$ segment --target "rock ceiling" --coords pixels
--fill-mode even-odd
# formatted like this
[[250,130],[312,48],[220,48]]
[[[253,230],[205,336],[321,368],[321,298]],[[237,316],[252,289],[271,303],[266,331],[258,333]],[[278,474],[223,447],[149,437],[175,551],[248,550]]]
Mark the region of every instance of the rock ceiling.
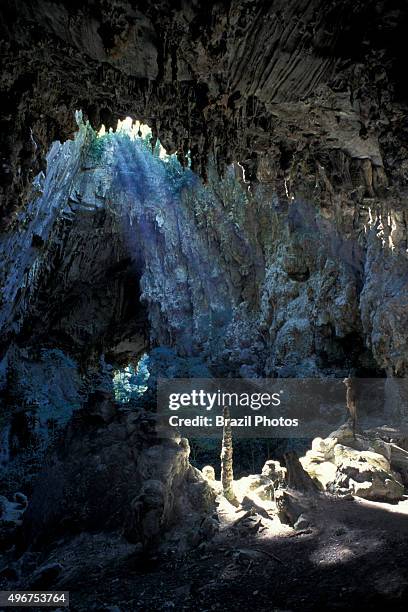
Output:
[[16,209],[27,199],[28,185],[45,163],[45,155],[54,140],[66,140],[75,132],[74,110],[81,108],[94,127],[114,125],[118,117],[130,115],[149,123],[168,151],[177,151],[181,160],[190,151],[194,168],[205,177],[209,153],[216,156],[220,169],[233,160],[242,162],[251,181],[268,179],[264,169],[274,164],[280,169],[281,189],[287,172],[302,157],[324,165],[328,151],[340,149],[352,158],[369,159],[375,168],[385,167],[388,178],[400,187],[405,181],[407,126],[404,116],[405,78],[402,64],[404,35],[407,30],[407,12],[402,1],[293,0],[289,2],[252,0],[223,2],[133,2],[129,0],[58,1],[36,0],[3,0],[0,10],[2,73],[0,83],[3,106],[1,117],[1,191],[3,228],[8,226]]

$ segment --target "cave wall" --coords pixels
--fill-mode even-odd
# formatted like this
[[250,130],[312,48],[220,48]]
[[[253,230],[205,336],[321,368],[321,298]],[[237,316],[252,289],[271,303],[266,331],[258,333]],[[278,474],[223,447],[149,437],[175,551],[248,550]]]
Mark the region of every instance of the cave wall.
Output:
[[[34,215],[32,183],[53,141],[72,137],[76,130],[74,110],[79,108],[95,127],[115,125],[117,118],[129,114],[148,123],[169,153],[176,151],[183,164],[190,150],[192,168],[211,183],[215,168],[227,173],[232,161],[253,198],[241,217],[223,204],[209,206],[213,219],[200,220],[202,204],[188,203],[175,214],[151,208],[142,221],[157,240],[145,244],[148,263],[140,286],[150,313],[152,344],[177,344],[177,352],[188,355],[199,349],[217,363],[241,363],[247,373],[289,372],[301,362],[308,373],[343,362],[345,351],[351,354],[347,367],[374,368],[370,354],[357,364],[366,347],[380,369],[402,376],[406,369],[405,353],[407,145],[406,135],[407,93],[402,62],[407,15],[403,2],[303,2],[212,2],[204,7],[194,2],[132,4],[126,1],[84,3],[7,0],[0,9],[1,47],[4,59],[0,87],[7,104],[2,112],[2,227],[11,230],[7,250],[14,248],[19,280],[9,273],[3,310],[6,348],[14,334],[24,334],[24,313],[30,310],[26,334],[53,334],[51,340],[66,349],[74,337],[76,357],[87,347],[96,355],[111,350],[128,355],[137,350],[126,334],[140,337],[135,344],[145,345],[144,332],[112,330],[108,321],[126,318],[122,308],[145,329],[146,313],[136,314],[137,305],[125,307],[118,296],[124,275],[134,279],[133,271],[119,270],[102,278],[111,261],[126,267],[129,237],[118,246],[115,234],[101,245],[97,234],[109,235],[112,213],[104,201],[117,201],[117,193],[106,194],[103,175],[95,186],[84,170],[81,185],[68,186],[80,159],[68,158],[70,145],[53,145],[46,175],[35,179],[34,191],[55,184],[52,156],[67,155],[67,163],[59,169],[62,182],[49,201],[53,211],[70,191],[68,206],[58,222],[62,245],[78,208],[84,211],[76,239],[77,253],[64,271],[57,239],[49,246],[47,224],[54,223],[52,215],[25,237],[26,243],[14,239],[20,215]],[[42,290],[28,275],[46,278],[45,267],[60,268],[53,291],[58,296],[70,292],[63,323],[43,323],[42,302],[52,290],[47,280]],[[94,292],[85,279],[96,266],[92,256],[87,263],[80,260],[90,233],[100,260],[100,284],[106,283],[107,293]],[[192,209],[198,223],[207,224],[207,235],[200,227],[198,253],[192,247]],[[210,284],[190,282],[200,267],[206,277],[214,263]],[[323,246],[304,239],[306,233],[322,235]],[[91,186],[82,206],[74,190],[86,191],[87,180]],[[230,214],[236,230],[230,229],[224,215]],[[175,226],[181,220],[183,236],[177,236]],[[166,287],[152,277],[168,278]],[[74,284],[87,299],[79,300]],[[105,345],[113,332],[112,350]],[[81,318],[83,337],[76,324]],[[132,286],[126,295],[138,293]]]
[[[49,248],[45,218],[37,236],[25,234],[31,245],[14,240],[19,211],[28,218],[34,206],[32,180],[44,165],[51,143],[72,136],[77,131],[73,111],[79,108],[95,127],[114,125],[117,118],[129,114],[148,123],[168,152],[176,152],[184,165],[189,150],[193,170],[211,182],[216,168],[227,174],[232,161],[253,198],[241,217],[223,204],[209,206],[214,219],[202,221],[194,199],[172,215],[162,210],[145,212],[143,222],[156,240],[145,244],[147,266],[140,285],[151,317],[152,344],[176,344],[178,353],[205,352],[215,362],[241,362],[249,373],[284,372],[303,363],[306,373],[340,364],[346,351],[351,354],[349,365],[374,370],[370,354],[356,364],[366,345],[380,369],[402,376],[406,370],[405,343],[407,147],[406,132],[407,93],[402,60],[408,15],[402,1],[354,3],[336,0],[328,6],[320,0],[266,3],[258,1],[200,4],[195,2],[131,4],[125,0],[85,3],[7,0],[0,9],[1,47],[4,59],[0,87],[7,104],[2,112],[2,227],[12,231],[8,249],[18,249],[20,281],[9,274],[8,281],[17,293],[20,283],[32,286],[16,299],[7,288],[4,312],[7,344],[14,333],[24,334],[24,311],[32,311],[26,327],[41,335],[42,322],[32,325],[35,316],[42,320],[41,302],[51,290],[47,280],[43,291],[27,275],[46,277],[41,261],[52,260],[61,271],[54,288],[55,295],[71,294],[65,311],[72,310],[72,323],[53,321],[51,342],[75,339],[77,354],[113,351],[129,354],[136,349],[121,330],[112,330],[107,321],[126,318],[116,297],[127,271],[108,274],[106,295],[95,295],[85,279],[95,262],[70,261],[66,271],[59,260],[57,241]],[[57,208],[70,189],[68,208],[59,222],[62,243],[70,232],[77,208],[83,210],[76,252],[83,252],[90,232],[100,259],[101,280],[112,259],[126,265],[129,237],[119,247],[115,236],[99,245],[98,233],[108,235],[112,212],[104,203],[118,200],[118,193],[106,193],[105,176],[100,176],[101,185],[93,185],[85,171],[74,190],[67,186],[79,159],[58,170],[67,175],[49,202]],[[197,253],[192,249],[191,223],[207,223],[207,237],[200,227]],[[190,282],[199,268],[207,278],[210,266],[204,260],[215,262],[210,284]],[[36,179],[34,190],[55,182],[49,162],[47,174]],[[126,304],[143,329],[147,315]],[[74,283],[87,295],[80,314]],[[69,145],[55,145],[50,155],[68,155]],[[320,247],[304,238],[307,233],[322,235]],[[75,190],[83,196],[87,181],[92,186],[81,204]],[[166,289],[152,276],[167,276]],[[236,230],[230,229],[224,215],[230,214]],[[182,236],[177,236],[175,224],[182,223]],[[83,320],[82,339],[76,319]],[[43,260],[31,253],[43,249]],[[112,350],[105,345],[113,332]],[[383,299],[374,298],[378,285]],[[300,335],[302,347],[292,347]],[[315,268],[323,279],[316,283]],[[89,225],[84,221],[89,204]],[[177,277],[166,272],[177,269]]]
[[[82,406],[95,391],[112,395],[112,362],[118,366],[138,357],[148,344],[147,316],[139,298],[140,259],[136,250],[130,255],[125,237],[112,221],[112,217],[98,195],[103,188],[104,171],[84,162],[83,156],[89,134],[83,125],[74,139],[63,144],[55,143],[49,152],[46,176],[40,174],[33,185],[30,205],[20,216],[13,231],[2,235],[0,242],[1,260],[1,356],[0,397],[3,430],[2,451],[5,458],[2,482],[7,488],[20,487],[19,478],[31,483],[31,472],[38,468],[47,449],[75,411]],[[104,357],[110,350],[112,354],[109,363]]]
[[[342,175],[324,174],[318,166],[313,177],[306,175],[303,198],[296,199],[289,181],[284,196],[279,194],[279,173],[272,157],[254,186],[243,181],[239,164],[231,165],[221,178],[213,160],[205,186],[191,170],[184,171],[175,161],[165,162],[149,153],[146,147],[115,134],[97,139],[91,127],[82,123],[74,142],[54,145],[48,158],[48,173],[35,182],[38,193],[0,244],[3,254],[2,285],[5,298],[2,313],[2,353],[4,359],[19,347],[37,359],[38,350],[57,348],[75,360],[83,378],[107,377],[104,368],[126,364],[147,349],[167,347],[176,359],[199,360],[204,372],[216,375],[269,376],[345,375],[352,369],[360,375],[402,375],[408,365],[405,345],[407,252],[403,208],[378,187],[367,197],[367,160],[353,161],[342,153]],[[364,193],[364,207],[354,203],[355,192]],[[317,204],[326,195],[324,209]],[[350,178],[350,163],[356,166]]]
[[[49,153],[47,177],[38,177],[37,184],[39,192],[19,219],[16,230],[2,236],[1,245],[3,263],[2,270],[3,305],[1,315],[3,350],[16,339],[33,345],[58,346],[63,350],[67,348],[72,356],[85,361],[92,358],[93,352],[100,353],[100,345],[127,343],[122,327],[130,327],[141,350],[145,345],[143,324],[144,314],[138,299],[138,270],[140,263],[137,251],[129,259],[129,249],[121,228],[116,227],[110,212],[104,205],[103,195],[105,170],[86,163],[82,157],[88,132],[84,126],[74,141],[62,145],[56,142]],[[139,351],[135,345],[133,352]]]
[[[83,532],[103,532],[124,534],[127,540],[138,545],[145,552],[154,552],[160,544],[163,548],[173,538],[182,550],[200,542],[200,529],[203,519],[215,510],[215,495],[199,471],[189,464],[189,443],[172,430],[164,439],[157,434],[153,413],[132,410],[115,412],[111,403],[101,411],[102,402],[98,401],[77,412],[68,425],[60,444],[49,455],[34,488],[18,542],[20,548],[31,547],[35,550],[40,550],[61,537],[67,538]],[[180,523],[184,527],[177,532]]]

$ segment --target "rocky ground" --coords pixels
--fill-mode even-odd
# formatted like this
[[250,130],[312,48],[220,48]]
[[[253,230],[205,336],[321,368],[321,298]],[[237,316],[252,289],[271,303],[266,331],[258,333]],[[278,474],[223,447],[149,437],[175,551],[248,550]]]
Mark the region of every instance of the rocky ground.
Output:
[[[71,610],[81,612],[89,610],[119,612],[131,610],[149,612],[165,610],[196,611],[254,609],[258,611],[292,611],[405,609],[408,599],[408,570],[405,559],[408,540],[408,498],[402,485],[392,503],[362,499],[368,494],[373,499],[380,499],[391,490],[396,493],[395,485],[402,472],[392,472],[388,462],[388,475],[384,471],[385,456],[392,445],[361,431],[355,438],[350,438],[350,429],[346,424],[325,440],[315,439],[312,450],[299,462],[294,452],[285,456],[287,468],[282,468],[277,461],[268,460],[260,474],[248,476],[234,482],[235,499],[233,505],[225,498],[210,466],[202,469],[202,477],[216,496],[215,503],[199,516],[191,503],[185,505],[184,519],[168,525],[159,543],[147,538],[159,515],[156,507],[143,515],[142,525],[134,525],[134,535],[141,531],[146,537],[140,541],[119,529],[92,529],[91,523],[75,533],[64,531],[33,553],[32,546],[22,554],[12,547],[2,556],[0,568],[0,589],[67,589],[71,594]],[[331,464],[334,480],[323,487],[316,465]],[[27,500],[18,498],[6,508],[18,515],[18,529]],[[358,450],[344,444],[346,440],[356,447],[375,445],[378,452]],[[400,448],[397,456],[400,470],[406,451]],[[339,475],[347,475],[347,491],[343,478],[339,486]]]
[[[149,612],[165,610],[203,611],[208,610],[238,610],[252,608],[258,611],[281,611],[406,609],[408,593],[408,572],[406,564],[406,547],[408,543],[408,499],[396,505],[360,500],[344,500],[328,496],[318,500],[310,514],[310,528],[298,530],[281,524],[275,516],[270,520],[256,514],[243,521],[244,511],[225,513],[225,501],[220,510],[221,531],[214,537],[182,555],[169,548],[165,554],[149,558],[141,557],[137,546],[128,544],[117,534],[93,535],[88,532],[69,542],[61,541],[53,550],[45,554],[48,570],[34,576],[38,588],[54,588],[70,590],[72,611],[103,610],[114,612],[133,610]],[[26,553],[25,565],[29,566],[30,553]]]

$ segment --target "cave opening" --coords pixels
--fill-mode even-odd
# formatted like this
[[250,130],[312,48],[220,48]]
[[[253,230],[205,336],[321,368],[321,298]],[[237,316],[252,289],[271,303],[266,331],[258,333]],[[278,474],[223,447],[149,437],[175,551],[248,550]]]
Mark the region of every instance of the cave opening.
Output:
[[[24,304],[19,320],[8,341],[11,346],[7,352],[8,400],[14,412],[11,428],[3,430],[2,455],[7,468],[7,494],[16,488],[16,476],[28,461],[40,465],[47,449],[73,415],[85,406],[91,414],[109,400],[138,409],[141,402],[154,411],[154,400],[147,394],[150,360],[155,376],[212,376],[207,360],[220,351],[213,369],[238,373],[241,366],[240,355],[226,361],[223,334],[234,318],[241,320],[235,305],[245,297],[251,311],[258,299],[246,282],[254,271],[259,278],[263,255],[254,251],[244,227],[245,218],[252,213],[246,186],[240,184],[241,165],[232,165],[223,178],[212,161],[207,186],[187,167],[181,166],[176,154],[167,155],[159,140],[154,139],[150,127],[129,117],[119,121],[115,130],[102,127],[96,133],[77,110],[78,130],[73,141],[53,144],[48,155],[47,173],[36,176],[30,205],[17,217],[13,230],[23,235],[29,250],[15,255],[20,285],[11,286],[15,278],[10,277],[9,303]],[[237,440],[235,455],[237,479],[261,467],[270,456],[270,444],[246,445]],[[206,440],[191,440],[191,463],[199,469],[209,462],[220,472],[220,445]],[[199,281],[195,303],[191,303],[191,282],[196,277]],[[14,232],[3,244],[4,252],[11,250]],[[237,260],[238,270],[227,270],[231,257]],[[208,234],[214,230],[219,236],[210,242]],[[21,483],[31,494],[31,471],[30,482]]]
[[139,398],[148,390],[147,382],[150,375],[148,370],[149,360],[148,354],[144,353],[140,358],[135,365],[131,363],[120,369],[115,370],[113,374],[113,385],[115,401],[123,403],[128,403]]
[[[152,385],[159,375],[182,377],[212,376],[220,371],[229,376],[260,375],[254,353],[243,366],[241,345],[248,346],[250,338],[244,339],[238,329],[236,338],[222,337],[232,324],[243,324],[260,299],[250,285],[253,272],[261,280],[264,253],[256,253],[251,243],[254,236],[244,228],[249,217],[255,217],[253,198],[241,180],[242,168],[238,162],[230,166],[226,175],[221,177],[214,163],[210,162],[209,181],[205,186],[194,173],[180,164],[176,154],[167,155],[159,140],[154,138],[150,127],[128,117],[119,121],[115,130],[102,127],[97,133],[82,121],[82,112],[77,112],[79,136],[84,135],[80,146],[81,172],[87,173],[69,193],[69,205],[76,218],[89,215],[90,220],[86,229],[80,225],[79,231],[90,236],[89,228],[100,216],[101,222],[93,247],[98,256],[88,266],[87,274],[92,274],[93,281],[88,300],[88,320],[95,317],[90,312],[95,305],[99,309],[99,295],[114,278],[122,297],[118,313],[111,306],[96,314],[105,330],[103,338],[97,337],[92,351],[89,342],[82,342],[77,353],[90,384],[86,406],[104,400],[108,392],[118,404],[127,404],[137,411],[141,404],[155,411],[154,396],[147,393],[149,360],[154,372]],[[294,449],[302,455],[310,444],[310,439],[246,440],[236,439],[234,443],[234,481],[260,472],[266,461],[273,459],[282,461],[285,453]],[[201,469],[210,463],[219,478],[221,443],[208,438],[189,437],[191,465]],[[73,319],[84,297],[85,286],[81,283],[68,291],[65,299],[64,318],[71,309]],[[71,353],[72,336],[60,329],[48,338]],[[199,278],[201,294],[191,305],[191,279]],[[218,231],[220,244],[208,244],[208,231]],[[113,238],[115,249],[101,257],[105,241]],[[237,304],[243,299],[248,301],[248,313],[237,310]],[[297,281],[309,279],[297,275],[288,271],[288,279]],[[237,260],[238,271],[229,269],[231,257]],[[169,244],[176,242],[176,252],[168,254]],[[93,199],[89,197],[87,181],[94,190]],[[235,361],[230,354],[229,345],[235,346]],[[40,244],[41,236],[34,234],[34,245]],[[95,279],[100,278],[104,281],[95,287]],[[234,287],[238,275],[238,288]],[[217,273],[213,281],[214,267]]]

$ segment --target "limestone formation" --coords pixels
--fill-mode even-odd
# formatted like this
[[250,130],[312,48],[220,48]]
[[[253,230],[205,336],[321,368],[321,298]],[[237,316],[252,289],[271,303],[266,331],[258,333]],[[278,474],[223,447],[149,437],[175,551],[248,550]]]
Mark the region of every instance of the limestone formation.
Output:
[[187,440],[168,435],[166,439],[159,438],[154,427],[154,415],[142,412],[120,411],[108,420],[95,420],[84,408],[75,418],[66,431],[63,442],[50,457],[40,476],[24,517],[22,541],[32,543],[38,549],[62,535],[69,528],[72,533],[90,532],[123,532],[130,542],[141,544],[146,551],[165,543],[164,534],[169,532],[174,524],[182,520],[185,528],[198,528],[203,518],[213,511],[215,495],[200,473],[189,464],[189,448]]
[[208,465],[209,466],[204,466],[201,470],[204,477],[205,478],[209,481],[211,482],[215,480],[215,472],[213,467]]
[[221,481],[224,495],[229,501],[233,502],[235,499],[235,495],[233,481],[234,480],[233,473],[233,446],[231,425],[229,424],[230,418],[230,412],[228,408],[224,407],[223,411],[224,421],[221,455]]
[[341,495],[351,494],[375,501],[386,501],[395,502],[401,500],[404,494],[405,463],[408,457],[408,453],[402,449],[394,450],[394,460],[391,455],[393,446],[373,434],[360,434],[354,435],[352,426],[345,425],[325,439],[318,438],[313,441],[312,448],[300,461],[307,472],[322,489]]
[[[200,185],[188,171],[181,178],[182,191],[168,189],[163,167],[138,146],[130,148],[119,138],[110,138],[95,158],[95,137],[90,127],[81,123],[75,141],[52,147],[45,181],[15,228],[0,244],[3,265],[1,282],[6,300],[1,312],[3,355],[0,382],[13,408],[8,427],[4,431],[4,455],[14,454],[13,464],[27,460],[24,449],[34,441],[39,450],[38,465],[51,439],[46,424],[50,416],[60,428],[82,404],[97,422],[112,419],[112,371],[150,348],[151,390],[159,376],[207,376],[230,374],[245,376],[315,375],[344,376],[353,364],[356,370],[377,376],[383,365],[371,342],[372,334],[382,334],[383,318],[373,319],[367,336],[362,300],[378,294],[378,286],[361,286],[361,266],[371,267],[376,228],[367,228],[365,243],[357,226],[351,230],[344,215],[341,232],[327,213],[324,218],[303,201],[270,207],[271,176],[251,194],[235,182],[233,169],[221,180],[212,165],[207,187]],[[337,465],[329,449],[330,460],[313,457],[307,469],[324,488],[336,479]],[[400,361],[402,353],[383,341],[383,355]],[[405,390],[392,376],[386,383],[390,397]],[[400,486],[391,484],[391,497],[401,496]],[[271,481],[279,483],[285,479],[278,469]],[[406,468],[401,467],[396,482],[406,479]],[[15,429],[21,438],[10,451]],[[354,447],[345,432],[342,445]],[[201,277],[211,260],[211,276]],[[392,411],[401,410],[402,403],[394,401]],[[397,282],[391,270],[387,281]],[[258,492],[271,499],[271,491]],[[56,392],[49,393],[51,379]],[[331,439],[321,443],[331,448]],[[140,192],[139,184],[145,185],[146,192]],[[209,241],[209,232],[218,238]]]
[[284,487],[286,484],[286,468],[282,467],[279,461],[271,460],[267,460],[262,469],[262,475],[271,480],[275,489]]
[[14,497],[14,501],[10,501],[7,497],[0,495],[0,546],[1,550],[8,550],[14,543],[16,538],[16,534],[22,523],[24,513],[27,507],[27,497],[21,493],[16,493]]
[[310,476],[303,468],[296,453],[292,451],[284,454],[287,472],[287,484],[288,488],[305,493],[309,493],[313,494],[316,493],[317,489],[316,485]]

